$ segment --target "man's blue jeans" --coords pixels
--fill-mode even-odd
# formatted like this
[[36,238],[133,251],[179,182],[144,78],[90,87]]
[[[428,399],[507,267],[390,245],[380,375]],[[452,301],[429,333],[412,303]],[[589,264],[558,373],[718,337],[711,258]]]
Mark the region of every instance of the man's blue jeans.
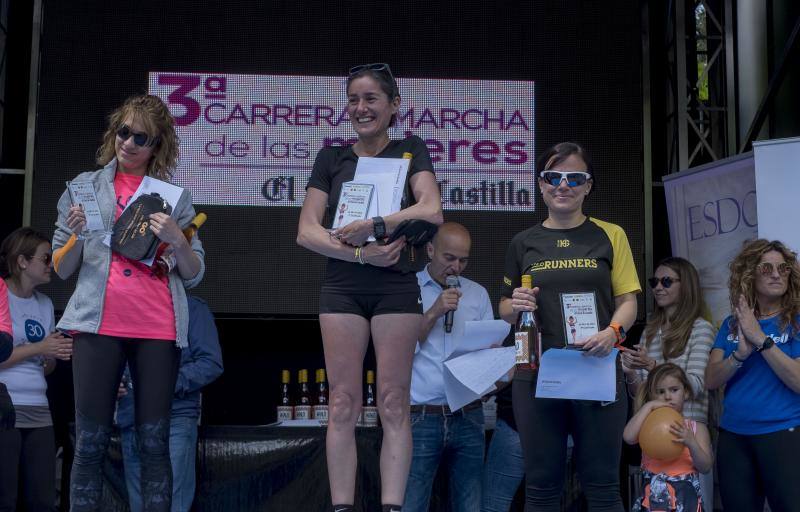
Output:
[[[170,434],[169,445],[170,457],[173,474],[173,487],[171,512],[187,512],[192,505],[195,489],[195,463],[197,436],[197,417],[172,417],[170,424]],[[131,512],[142,512],[142,503],[140,483],[140,473],[141,467],[139,455],[136,446],[136,432],[133,426],[122,429],[122,445],[125,476]]]
[[481,512],[508,512],[524,476],[524,461],[518,433],[513,429],[502,419],[498,419],[490,443],[483,475],[483,491]]
[[453,512],[479,512],[481,497],[481,479],[485,444],[483,410],[479,407],[462,413],[448,414],[425,412],[411,414],[413,445],[413,455],[403,507],[403,512],[428,512],[432,486],[438,469],[441,463],[447,471],[449,484],[450,508]]

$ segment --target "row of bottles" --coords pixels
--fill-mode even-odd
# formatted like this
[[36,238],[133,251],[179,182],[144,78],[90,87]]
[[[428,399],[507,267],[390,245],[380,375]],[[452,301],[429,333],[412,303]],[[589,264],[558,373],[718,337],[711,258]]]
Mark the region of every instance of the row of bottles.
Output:
[[[277,421],[283,421],[295,419],[300,420],[317,419],[324,426],[328,421],[328,389],[325,369],[316,369],[315,388],[312,393],[308,380],[308,370],[302,369],[298,371],[296,392],[292,393],[291,384],[291,375],[289,370],[281,370],[281,396],[277,411]],[[375,391],[375,371],[369,370],[366,375],[366,383],[364,395],[364,403],[358,419],[358,426],[378,426],[378,416]]]

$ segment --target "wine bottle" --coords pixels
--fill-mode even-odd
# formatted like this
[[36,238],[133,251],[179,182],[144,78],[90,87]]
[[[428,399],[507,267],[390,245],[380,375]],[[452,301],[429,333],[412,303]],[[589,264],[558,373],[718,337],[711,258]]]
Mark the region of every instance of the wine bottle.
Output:
[[366,376],[366,389],[363,410],[363,426],[368,427],[378,427],[378,413],[376,404],[375,385],[375,374],[373,370],[368,370]]
[[277,421],[284,421],[293,419],[293,407],[290,394],[290,371],[285,369],[281,373],[281,398],[278,406],[277,407]]
[[[516,356],[516,362],[517,368],[526,370],[537,369],[539,365],[541,354],[541,342],[539,324],[536,313],[532,311],[521,311],[516,324],[514,337]],[[521,278],[523,288],[532,288],[532,276],[525,274]]]
[[[151,267],[157,275],[162,276],[167,275],[177,264],[176,258],[172,252],[166,252],[170,244],[163,242],[157,247],[155,258]],[[207,215],[201,212],[196,215],[188,226],[181,231],[188,242],[195,236],[200,227],[204,224],[207,219]]]
[[316,372],[316,385],[317,389],[315,405],[312,408],[312,416],[319,421],[321,425],[326,425],[328,421],[328,392],[326,378],[326,369],[318,369]]
[[298,379],[299,391],[296,405],[294,407],[294,418],[300,420],[306,420],[310,419],[311,407],[311,395],[308,383],[308,370],[303,369],[298,371]]

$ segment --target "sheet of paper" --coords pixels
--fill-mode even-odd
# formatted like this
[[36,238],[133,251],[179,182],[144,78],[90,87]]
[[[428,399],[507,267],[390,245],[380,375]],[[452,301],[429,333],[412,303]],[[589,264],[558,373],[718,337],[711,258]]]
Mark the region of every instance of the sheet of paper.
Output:
[[170,183],[153,178],[149,176],[145,176],[137,190],[131,198],[128,204],[130,204],[142,194],[157,193],[167,201],[171,205],[174,210],[184,189]]
[[485,320],[481,321],[468,321],[463,323],[463,332],[457,332],[458,336],[453,338],[459,339],[458,345],[454,346],[451,352],[447,357],[455,356],[477,350],[488,348],[495,344],[501,344],[509,332],[510,325],[503,320]]
[[[395,158],[360,157],[356,169],[354,181],[361,183],[374,183],[373,179],[378,179],[385,186],[383,191],[376,182],[377,194],[380,199],[378,215],[385,216],[400,210],[403,192],[410,163],[409,159]],[[376,176],[383,176],[386,178],[376,178]]]
[[486,349],[470,352],[450,359],[444,362],[444,376],[445,392],[450,410],[455,411],[495,389],[494,383],[502,378],[515,365],[515,347],[501,347],[499,348]]
[[[140,185],[127,204],[129,205],[142,194],[156,193],[166,200],[174,210],[183,192],[183,188],[177,186],[145,175]],[[155,256],[146,260],[140,260],[146,265],[151,266],[155,258]]]
[[82,205],[86,218],[86,231],[101,231],[105,229],[95,191],[92,182],[77,182],[71,181],[67,183],[69,189],[71,200],[74,205]]
[[615,363],[618,350],[613,348],[609,355],[602,358],[587,356],[581,351],[564,349],[551,349],[544,352],[538,373],[536,394],[536,398],[551,398],[574,399],[604,401],[612,401],[616,399],[616,368]]

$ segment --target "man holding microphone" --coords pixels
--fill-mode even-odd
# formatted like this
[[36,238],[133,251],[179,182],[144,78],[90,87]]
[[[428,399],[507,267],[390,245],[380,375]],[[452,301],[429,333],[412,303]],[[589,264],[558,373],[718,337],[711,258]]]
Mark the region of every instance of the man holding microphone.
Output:
[[475,401],[454,412],[448,408],[444,385],[444,362],[458,345],[464,334],[464,322],[478,320],[494,320],[494,315],[488,293],[484,287],[460,275],[468,263],[471,246],[470,233],[460,224],[449,222],[440,226],[436,235],[426,248],[431,262],[417,274],[424,313],[413,362],[410,397],[413,446],[413,455],[403,509],[410,512],[424,512],[428,510],[433,481],[442,460],[447,461],[449,474],[451,509],[455,512],[478,511],[480,506],[481,478],[484,453],[484,423],[481,401]]

